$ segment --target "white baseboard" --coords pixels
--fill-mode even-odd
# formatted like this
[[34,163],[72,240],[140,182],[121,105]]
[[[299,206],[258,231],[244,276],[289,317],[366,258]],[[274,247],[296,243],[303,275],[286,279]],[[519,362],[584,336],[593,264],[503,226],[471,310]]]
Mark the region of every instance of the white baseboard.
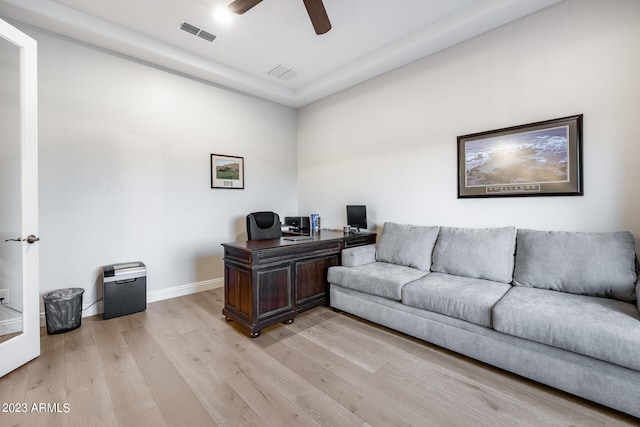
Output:
[[184,285],[153,291],[147,293],[147,302],[150,303],[192,294],[201,292],[212,289],[219,288],[224,286],[224,278],[218,278],[210,280]]
[[11,319],[7,319],[0,321],[0,335],[12,334],[17,332],[22,331],[22,318],[23,317],[19,316]]
[[[147,292],[147,303],[151,303],[173,298],[184,296],[222,287],[224,286],[224,278],[218,278],[210,280],[168,288]],[[99,302],[92,305],[88,304],[84,305],[82,315],[82,317],[86,317],[96,315],[103,312],[103,304],[101,300]],[[41,326],[45,326],[46,324],[45,314],[43,311],[40,315],[40,322]]]

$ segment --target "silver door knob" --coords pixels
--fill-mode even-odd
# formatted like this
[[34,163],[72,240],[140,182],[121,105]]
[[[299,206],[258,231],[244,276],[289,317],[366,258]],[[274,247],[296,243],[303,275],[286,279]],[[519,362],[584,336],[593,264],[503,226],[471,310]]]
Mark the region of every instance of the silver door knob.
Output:
[[23,239],[21,238],[9,239],[5,239],[5,242],[14,241],[18,242],[25,241],[31,244],[36,242],[40,240],[40,238],[35,236],[36,235],[30,235]]
[[30,235],[26,237],[28,238],[22,239],[28,243],[32,244],[40,240],[40,238],[35,236],[36,235]]

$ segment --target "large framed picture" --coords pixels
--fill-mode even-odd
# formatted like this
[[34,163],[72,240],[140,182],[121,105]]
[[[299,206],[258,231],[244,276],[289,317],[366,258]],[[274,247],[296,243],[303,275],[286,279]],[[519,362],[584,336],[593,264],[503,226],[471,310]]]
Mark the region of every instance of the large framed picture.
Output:
[[215,154],[211,154],[211,188],[242,189],[244,188],[244,158],[242,157]]
[[562,118],[490,131],[458,136],[458,198],[489,197],[583,195],[582,174],[582,114]]

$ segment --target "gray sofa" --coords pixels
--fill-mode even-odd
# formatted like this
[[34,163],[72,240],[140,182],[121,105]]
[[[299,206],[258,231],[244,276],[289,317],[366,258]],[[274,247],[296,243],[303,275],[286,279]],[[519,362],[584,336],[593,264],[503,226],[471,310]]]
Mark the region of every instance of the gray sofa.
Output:
[[385,222],[378,244],[345,249],[342,254],[342,265],[329,268],[330,306],[520,375],[640,418],[640,303],[635,295],[640,295],[634,237],[629,232],[593,233],[538,231],[508,227],[483,229],[416,226]]

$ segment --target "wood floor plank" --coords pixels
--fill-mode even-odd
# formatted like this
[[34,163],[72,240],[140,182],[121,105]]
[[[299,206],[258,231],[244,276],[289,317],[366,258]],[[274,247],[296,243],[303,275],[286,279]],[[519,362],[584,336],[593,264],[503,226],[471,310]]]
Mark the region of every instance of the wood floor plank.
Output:
[[[129,315],[108,319],[109,321],[114,323],[120,331],[128,330],[129,329],[142,326],[144,318],[146,317],[147,311],[143,311]],[[101,318],[95,315],[93,318],[101,320]]]
[[164,321],[171,324],[171,329],[179,333],[184,333],[203,326],[203,323],[211,320],[211,312],[207,312],[205,318],[198,315],[193,304],[190,299],[185,297],[176,299],[162,301],[155,303],[154,312],[162,317]]
[[[527,406],[520,405],[509,395],[467,377],[462,373],[452,370],[443,370],[439,364],[430,363],[394,346],[387,345],[381,340],[375,337],[367,337],[378,350],[378,356],[387,362],[369,378],[354,379],[358,382],[368,381],[371,385],[381,389],[391,389],[398,390],[398,397],[416,407],[423,407],[435,420],[442,421],[455,412],[456,421],[464,425],[480,421],[477,414],[488,414],[495,425],[501,425],[500,420],[506,417],[508,426],[516,414],[521,419],[527,419]],[[303,328],[297,335],[308,335],[318,328],[323,330],[323,336],[343,336],[346,342],[337,344],[342,347],[349,346],[351,342],[358,344],[363,340],[355,338],[353,331],[328,322],[318,322],[315,326]],[[358,373],[347,366],[333,365],[332,370],[340,372],[344,377]],[[306,349],[306,353],[318,356],[318,350]],[[581,422],[589,421],[593,424],[594,420],[588,417],[582,417]],[[468,396],[463,403],[456,397],[460,395]],[[328,342],[320,341],[319,345],[324,348]],[[537,417],[537,410],[528,417]],[[305,322],[314,322],[306,318]]]
[[[522,403],[518,398],[498,391],[484,384],[475,382],[456,372],[434,370],[424,365],[415,364],[411,366],[402,365],[391,362],[376,373],[374,382],[395,389],[403,390],[402,397],[412,405],[428,406],[432,410],[438,409],[442,415],[455,414],[456,421],[463,425],[470,425],[476,422],[478,425],[511,426],[516,419],[523,425],[531,425],[537,423],[550,426],[572,425],[574,421],[581,426],[603,426],[602,421],[584,415],[578,420],[566,418],[563,413],[546,411],[542,413],[535,408]],[[460,396],[465,396],[461,401]]]
[[297,405],[303,409],[308,415],[316,421],[318,425],[322,426],[349,427],[347,426],[360,427],[372,426],[360,418],[318,389],[313,389],[303,394],[302,394],[295,399]]
[[[444,372],[454,372],[463,375],[470,380],[510,396],[518,396],[529,406],[546,408],[546,413],[555,414],[563,414],[568,419],[574,419],[573,424],[579,425],[590,417],[596,420],[596,426],[606,421],[617,422],[618,412],[612,412],[611,417],[601,417],[602,406],[524,378],[519,376],[477,361],[406,335],[352,316],[345,313],[336,313],[331,310],[317,311],[318,316],[341,327],[346,331],[356,332],[374,340],[380,340],[386,343],[385,348],[401,350],[402,354],[419,358],[423,364],[438,368]],[[413,363],[412,359],[408,358],[404,363],[408,364]],[[341,330],[336,330],[335,334],[342,334]]]
[[354,364],[372,373],[377,371],[381,367],[385,365],[389,360],[388,356],[382,349],[379,341],[371,339],[360,334],[342,330],[343,334],[336,334],[337,327],[329,322],[324,322],[321,318],[306,313],[297,317],[291,329],[305,336],[306,338],[324,348],[331,348],[334,353],[350,361]]
[[115,319],[104,321],[91,322],[91,328],[96,341],[99,354],[99,363],[104,372],[106,389],[109,394],[109,399],[112,405],[114,413],[119,425],[126,426],[132,426],[151,425],[161,427],[166,425],[162,414],[145,381],[144,377],[137,364],[134,356],[126,342],[121,331],[121,323]]
[[16,405],[21,406],[26,403],[26,391],[28,376],[28,368],[23,367],[11,372],[0,379],[0,404],[14,405],[7,408],[7,412],[0,414],[0,426],[19,426],[22,415],[22,408],[16,410]]
[[247,340],[245,335],[229,329],[224,330],[217,336],[222,336],[221,341],[227,347],[227,351],[236,351],[242,361],[250,368],[264,375],[265,381],[294,403],[311,418],[321,425],[333,425],[337,426],[356,425],[368,425],[365,421],[359,418],[337,402],[326,395],[311,384],[303,377],[294,372],[287,366],[266,356],[260,349],[259,340]]
[[222,372],[227,369],[231,369],[231,366],[221,366],[218,360],[208,360],[206,356],[212,346],[218,346],[212,334],[206,332],[207,323],[200,323],[205,327],[196,329],[201,333],[198,343],[204,347],[200,354],[190,346],[184,336],[171,329],[171,325],[167,323],[167,319],[159,313],[150,312],[146,322],[145,327],[166,352],[168,357],[180,372],[219,426],[261,426],[265,423],[236,392],[227,382]]
[[233,354],[226,345],[210,345],[205,334],[201,329],[184,335],[192,347],[211,363],[217,364],[222,362],[220,372],[224,375],[226,380],[235,391],[264,421],[265,425],[276,426],[296,425],[307,426],[317,426],[315,422],[302,411],[277,388],[269,380],[270,372],[262,369],[258,369],[251,363],[238,356],[246,351],[241,347],[238,348],[238,354]]
[[41,356],[0,379],[0,400],[28,403],[69,403],[70,413],[0,414],[0,425],[40,427],[84,425],[149,427],[182,425],[195,426],[299,426],[491,426],[640,426],[640,420],[495,368],[345,313],[337,313],[323,306],[299,315],[292,325],[279,324],[264,329],[261,336],[252,340],[233,322],[226,322],[221,312],[224,302],[223,288],[149,304],[144,312],[107,320],[97,316],[83,319],[80,329],[55,336],[41,330]]
[[[277,334],[269,335],[261,335],[256,341],[260,343],[266,353],[279,361],[351,412],[368,423],[374,425],[404,426],[419,425],[424,416],[417,413],[415,408],[408,407],[402,400],[388,399],[388,392],[371,387],[368,383],[353,381],[351,377],[346,377],[334,371],[340,357],[333,355],[330,363],[325,364],[316,362],[313,354],[296,350],[281,338],[288,333],[284,330],[280,330]],[[359,370],[367,375],[372,375],[356,365],[351,364],[351,371]],[[314,346],[314,352],[323,353],[322,348],[307,340],[310,346]],[[291,337],[297,340],[294,333],[289,332]]]
[[[62,415],[68,409],[68,425],[81,427],[86,426],[100,426],[109,427],[118,425],[108,390],[106,386],[104,372],[100,364],[99,352],[95,345],[85,346],[72,346],[67,346],[65,357],[67,376],[66,384],[67,394],[65,399],[56,403],[64,406],[56,408],[57,411],[62,411]],[[61,413],[56,413],[54,417],[61,417]],[[90,331],[89,327],[84,330]],[[69,407],[63,405],[67,403]]]
[[68,403],[66,383],[67,379],[67,367],[65,363],[65,343],[66,335],[72,335],[80,332],[77,330],[66,334],[56,335],[45,335],[41,337],[41,346],[44,350],[42,355],[34,361],[27,365],[29,374],[25,400],[30,409],[28,413],[23,415],[21,423],[29,422],[35,425],[45,425],[54,427],[67,425],[65,417],[58,414],[54,415],[32,410],[33,405],[52,403]]
[[216,334],[217,340],[227,352],[235,352],[235,359],[243,364],[246,373],[250,372],[255,376],[261,377],[267,383],[288,399],[292,401],[296,399],[299,395],[306,393],[314,387],[284,365],[265,354],[255,340],[246,340],[244,336],[228,329]]
[[[405,385],[400,387],[375,373],[393,361],[393,349],[387,349],[381,342],[377,353],[384,356],[388,356],[387,362],[374,372],[370,372],[366,369],[359,369],[359,364],[354,364],[350,357],[344,358],[344,352],[338,353],[333,352],[331,348],[315,341],[305,339],[306,333],[300,333],[293,325],[292,328],[296,333],[289,335],[283,342],[325,367],[346,381],[366,391],[366,398],[374,402],[386,402],[389,390],[394,390],[393,398],[394,408],[397,412],[403,413],[406,418],[426,419],[435,425],[439,422],[451,421],[451,413],[438,406],[423,405],[419,398],[417,404],[413,398],[415,391]],[[349,342],[349,336],[345,336],[345,343],[340,343],[341,346],[352,346]],[[305,327],[305,332],[310,332],[310,328]]]
[[178,372],[155,341],[142,326],[123,331],[126,342],[132,353],[150,391],[165,419],[167,424],[171,426],[192,426],[196,425],[209,426],[215,426],[214,420],[208,413],[190,387]]

